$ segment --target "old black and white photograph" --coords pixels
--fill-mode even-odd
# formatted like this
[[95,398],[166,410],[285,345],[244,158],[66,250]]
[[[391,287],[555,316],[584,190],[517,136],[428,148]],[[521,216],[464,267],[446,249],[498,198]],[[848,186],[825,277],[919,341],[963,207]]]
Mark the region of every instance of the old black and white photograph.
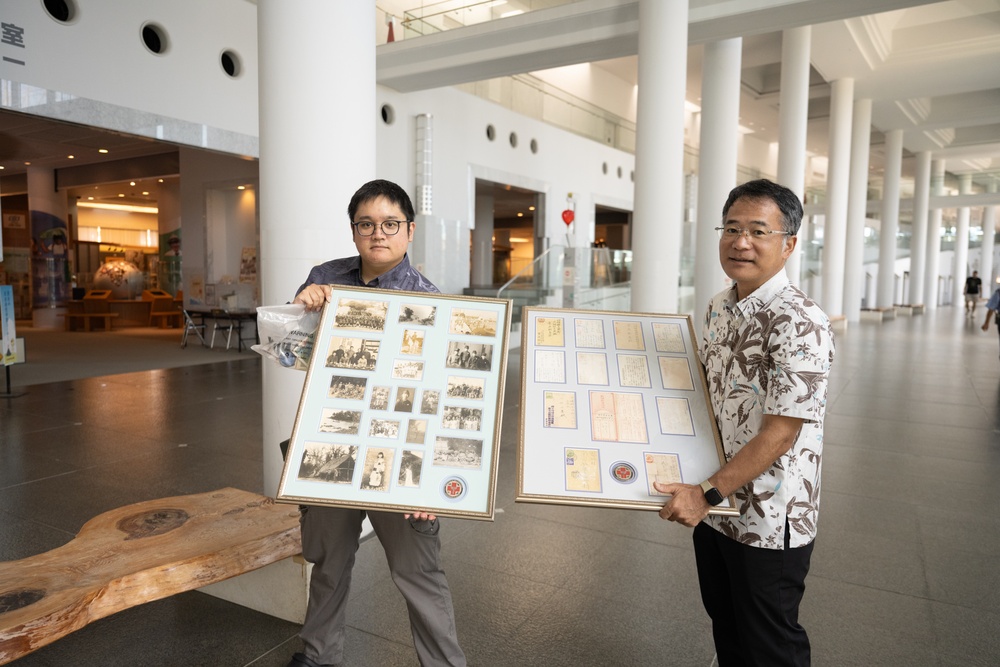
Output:
[[379,341],[356,338],[337,337],[331,337],[326,363],[326,367],[353,369],[367,371],[371,371],[375,369],[380,345]]
[[468,343],[457,340],[449,343],[446,361],[446,367],[482,371],[490,371],[492,366],[493,344]]
[[413,409],[413,402],[416,391],[414,387],[399,387],[397,390],[396,397],[393,410],[396,412],[403,412],[410,413]]
[[367,448],[360,487],[365,490],[388,491],[390,484],[390,476],[392,471],[395,454],[394,450],[386,448]]
[[446,394],[448,398],[456,398],[472,400],[482,400],[484,395],[485,380],[480,378],[475,378],[456,376],[449,376],[447,382],[447,387]]
[[328,397],[349,400],[363,400],[365,395],[367,378],[361,378],[349,376],[334,375],[331,379],[330,387],[328,393]]
[[378,386],[373,387],[372,394],[369,406],[369,409],[374,410],[388,410],[389,406],[389,400],[391,391],[391,387],[385,386]]
[[401,456],[401,462],[397,485],[401,487],[418,488],[420,485],[420,478],[424,455],[422,451],[407,450],[403,449]]
[[491,311],[476,310],[461,308],[452,308],[449,324],[449,333],[456,334],[496,337],[498,313]]
[[427,420],[423,419],[409,419],[405,440],[408,444],[417,444],[421,445],[425,444],[425,440],[427,427]]
[[478,408],[474,408],[451,406],[445,406],[442,413],[441,426],[445,429],[453,429],[460,430],[479,431],[481,427],[482,417],[482,410]]
[[361,417],[361,412],[328,408],[323,410],[320,424],[318,431],[325,433],[350,434],[358,434]]
[[399,323],[411,324],[423,326],[433,326],[435,322],[436,311],[436,307],[428,305],[408,304],[400,304]]
[[425,331],[412,329],[405,329],[403,333],[400,352],[402,354],[418,356],[422,354],[425,335]]
[[302,461],[297,475],[299,479],[325,482],[339,484],[351,484],[353,480],[358,447],[354,446],[310,442],[306,441]]
[[419,382],[423,380],[424,362],[396,359],[393,363],[391,377],[395,379],[400,379],[411,380]]
[[433,464],[437,466],[454,467],[474,469],[479,469],[482,464],[482,458],[483,440],[477,439],[446,437],[438,436],[435,442]]
[[400,422],[395,420],[375,419],[371,420],[368,436],[389,439],[397,439],[399,434],[399,428]]
[[384,331],[388,306],[388,302],[362,300],[350,298],[341,298],[338,302],[336,313],[334,319],[334,327],[368,331]]
[[440,399],[440,391],[436,390],[428,390],[424,389],[421,395],[420,413],[430,415],[437,414],[438,407]]

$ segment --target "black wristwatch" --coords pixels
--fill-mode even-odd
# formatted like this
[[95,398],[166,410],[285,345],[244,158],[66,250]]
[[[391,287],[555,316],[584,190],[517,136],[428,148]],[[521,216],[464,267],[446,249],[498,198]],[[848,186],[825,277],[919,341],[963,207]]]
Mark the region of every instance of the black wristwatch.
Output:
[[703,490],[705,498],[709,505],[716,506],[723,502],[724,498],[721,494],[707,479],[699,484]]

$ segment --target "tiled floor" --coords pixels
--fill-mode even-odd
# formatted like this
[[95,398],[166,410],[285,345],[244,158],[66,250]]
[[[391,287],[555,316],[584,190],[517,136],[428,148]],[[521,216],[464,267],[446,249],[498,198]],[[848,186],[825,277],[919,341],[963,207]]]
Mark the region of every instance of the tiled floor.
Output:
[[[956,309],[944,308],[933,314],[853,326],[839,338],[828,415],[821,528],[801,617],[812,638],[815,665],[1000,665],[1000,492],[1000,348],[995,331],[985,335]],[[698,597],[689,531],[644,513],[514,503],[519,357],[511,354],[495,523],[447,520],[444,527],[444,559],[455,598],[458,629],[471,665],[688,665],[707,667],[714,658],[709,626]],[[65,544],[91,516],[126,503],[229,486],[261,491],[260,362],[252,357],[193,367],[135,373],[33,386],[27,396],[0,402],[0,560],[21,558]],[[279,666],[299,648],[295,625],[193,592],[136,608],[95,623],[14,663],[20,666]],[[377,539],[361,545],[349,612],[348,665],[416,665],[403,603],[389,579]]]

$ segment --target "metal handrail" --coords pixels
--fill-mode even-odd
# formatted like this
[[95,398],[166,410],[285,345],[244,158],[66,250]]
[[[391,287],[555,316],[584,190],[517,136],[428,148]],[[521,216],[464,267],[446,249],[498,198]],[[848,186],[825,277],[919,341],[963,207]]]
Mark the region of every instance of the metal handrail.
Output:
[[497,290],[497,298],[502,298],[501,293],[518,279],[523,274],[530,268],[533,268],[535,264],[547,256],[551,252],[556,249],[564,250],[566,247],[559,245],[552,245],[530,263],[523,268],[505,283]]

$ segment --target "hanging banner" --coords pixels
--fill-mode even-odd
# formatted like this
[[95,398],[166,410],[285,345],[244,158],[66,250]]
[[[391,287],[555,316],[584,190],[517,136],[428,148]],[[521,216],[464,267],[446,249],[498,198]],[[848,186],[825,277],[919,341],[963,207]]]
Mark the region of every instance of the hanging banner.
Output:
[[2,343],[3,365],[8,366],[16,362],[17,354],[13,292],[12,285],[0,285],[0,324],[0,333],[2,333]]

